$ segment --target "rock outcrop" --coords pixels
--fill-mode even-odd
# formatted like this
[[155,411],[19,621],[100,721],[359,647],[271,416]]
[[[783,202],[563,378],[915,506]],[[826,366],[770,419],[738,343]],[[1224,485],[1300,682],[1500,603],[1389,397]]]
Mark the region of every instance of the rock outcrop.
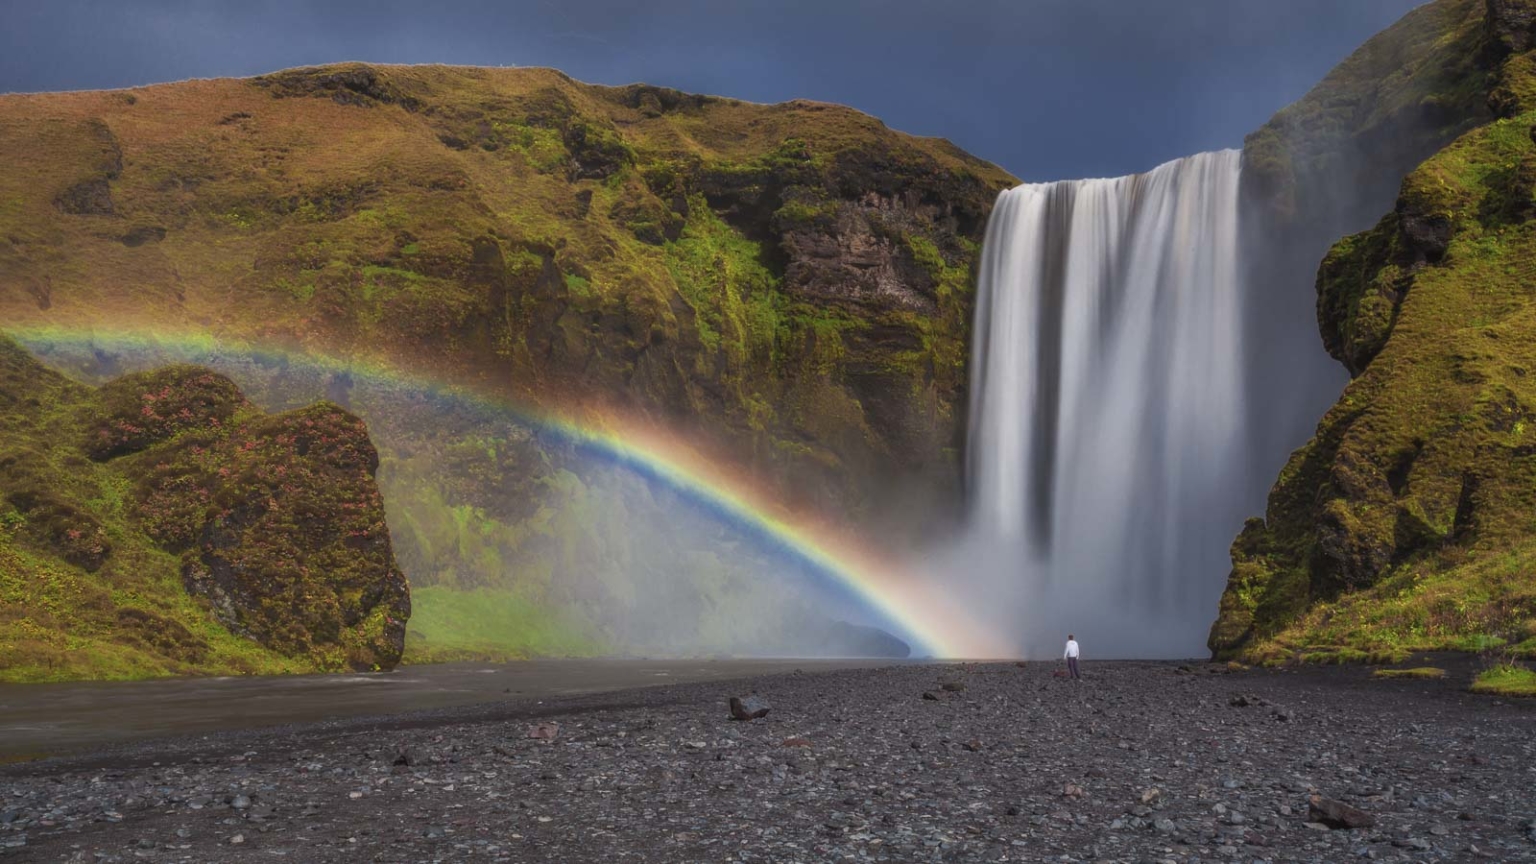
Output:
[[390,668],[400,660],[410,606],[408,586],[393,556],[374,474],[378,457],[360,420],[333,405],[321,404],[270,416],[254,408],[228,379],[201,368],[176,367],[122,377],[95,391],[47,370],[12,341],[0,336],[0,623],[0,677],[17,680],[139,676],[185,672],[280,671]]
[[1396,658],[1410,651],[1483,648],[1505,644],[1515,653],[1536,653],[1536,587],[1530,580],[1536,492],[1536,394],[1529,375],[1536,361],[1536,304],[1533,300],[1536,152],[1530,131],[1536,124],[1536,63],[1527,37],[1535,6],[1491,0],[1483,17],[1442,36],[1442,45],[1469,38],[1466,60],[1489,64],[1436,84],[1461,100],[1477,89],[1493,108],[1484,121],[1429,157],[1403,180],[1395,209],[1373,228],[1340,240],[1317,273],[1318,317],[1327,351],[1346,366],[1352,379],[1309,443],[1293,455],[1270,495],[1265,518],[1251,520],[1232,547],[1233,571],[1209,640],[1214,654],[1259,660]]

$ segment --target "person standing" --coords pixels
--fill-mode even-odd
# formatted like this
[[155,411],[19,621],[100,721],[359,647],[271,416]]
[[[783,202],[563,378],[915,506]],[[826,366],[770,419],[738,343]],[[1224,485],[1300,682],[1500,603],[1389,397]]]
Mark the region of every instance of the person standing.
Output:
[[1079,646],[1073,634],[1069,634],[1065,648],[1064,657],[1068,665],[1070,676],[1073,680],[1081,680],[1078,667],[1078,660],[1080,652]]

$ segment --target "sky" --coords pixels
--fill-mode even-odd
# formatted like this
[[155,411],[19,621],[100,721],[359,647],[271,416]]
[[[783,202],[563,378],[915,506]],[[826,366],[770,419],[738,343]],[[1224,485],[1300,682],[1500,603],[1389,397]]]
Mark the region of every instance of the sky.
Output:
[[294,66],[343,61],[556,67],[583,81],[618,85],[637,81],[762,102],[804,98],[849,104],[909,133],[942,136],[1030,181],[1126,174],[1202,150],[1236,147],[1275,111],[1302,94],[1362,42],[1418,4],[1417,0],[757,0],[137,0],[0,0],[0,92],[114,88],[193,78],[253,75]]

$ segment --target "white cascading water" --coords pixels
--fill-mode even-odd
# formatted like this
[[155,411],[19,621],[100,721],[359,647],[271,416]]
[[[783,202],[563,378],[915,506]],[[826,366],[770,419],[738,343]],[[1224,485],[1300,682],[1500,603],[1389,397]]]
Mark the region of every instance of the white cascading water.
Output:
[[1251,498],[1242,449],[1245,423],[1242,296],[1237,258],[1240,151],[1194,155],[1131,177],[1023,185],[1000,195],[986,232],[975,316],[968,457],[971,533],[965,558],[979,584],[1008,585],[998,623],[1014,629],[1026,657],[1058,652],[1069,630],[1077,634],[1086,655],[1132,657],[1199,656],[1227,570],[1227,549]]

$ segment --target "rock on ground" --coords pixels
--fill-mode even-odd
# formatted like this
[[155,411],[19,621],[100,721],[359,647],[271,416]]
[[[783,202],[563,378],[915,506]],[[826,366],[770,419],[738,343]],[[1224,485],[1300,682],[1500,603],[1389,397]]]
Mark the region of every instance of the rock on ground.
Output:
[[[1228,673],[1224,667],[1144,663],[1085,664],[1085,682],[1053,680],[1049,665],[912,665],[655,688],[548,703],[510,702],[416,715],[152,742],[95,755],[0,768],[0,861],[516,861],[606,862],[1045,861],[1536,861],[1536,705],[1473,697],[1444,682],[1371,681],[1361,669]],[[1359,809],[1376,820],[1369,828],[1336,830],[1308,821],[1312,795]],[[722,707],[727,694],[751,690],[773,705],[773,713],[752,723],[732,722]],[[534,723],[559,728],[554,738],[528,737]],[[1233,707],[1233,694],[1250,696],[1249,706]]]

